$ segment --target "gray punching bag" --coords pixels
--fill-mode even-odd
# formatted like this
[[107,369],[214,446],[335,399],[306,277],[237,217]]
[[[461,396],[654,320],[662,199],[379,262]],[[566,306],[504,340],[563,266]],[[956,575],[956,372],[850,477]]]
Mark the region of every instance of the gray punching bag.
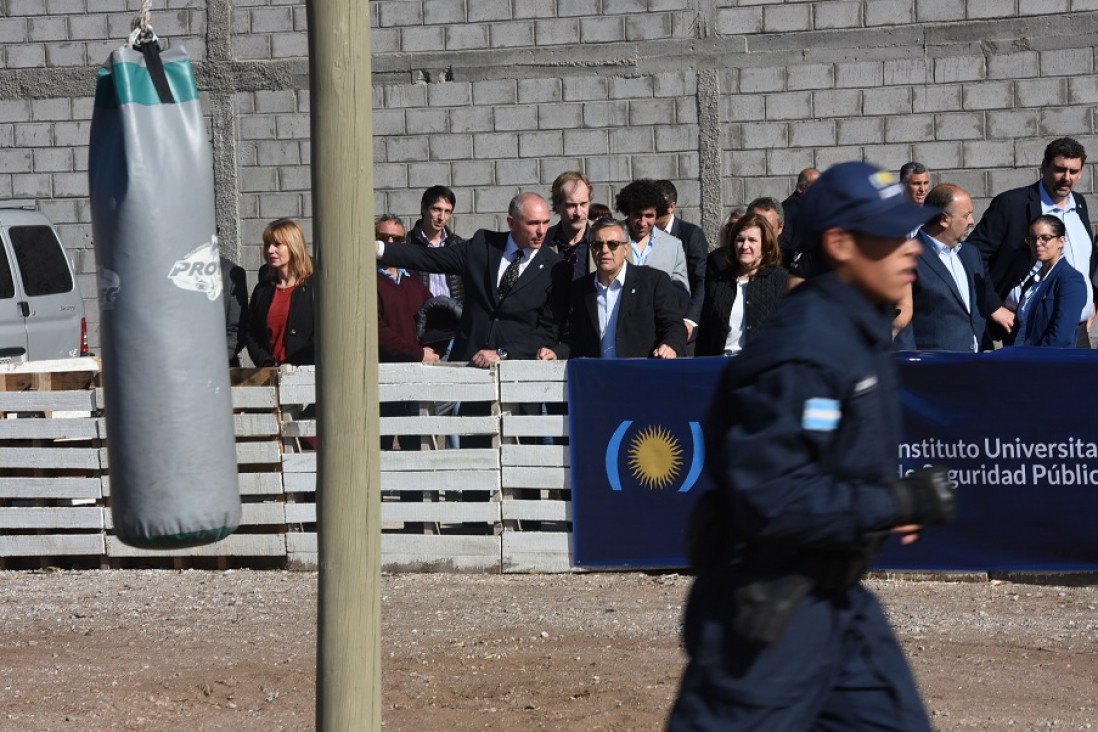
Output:
[[225,316],[215,223],[212,163],[190,59],[183,49],[160,51],[155,39],[137,50],[127,47],[114,51],[99,71],[89,149],[89,189],[99,285],[102,353],[112,516],[118,539],[131,546],[167,550],[212,543],[235,531],[241,515],[229,378],[225,350]]

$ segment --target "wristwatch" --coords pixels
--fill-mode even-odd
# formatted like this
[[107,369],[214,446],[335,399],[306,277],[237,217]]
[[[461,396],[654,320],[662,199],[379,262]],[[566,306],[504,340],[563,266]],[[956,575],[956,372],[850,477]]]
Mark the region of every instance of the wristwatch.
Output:
[[504,349],[501,348],[496,350],[497,355],[500,360],[508,360],[508,352]]

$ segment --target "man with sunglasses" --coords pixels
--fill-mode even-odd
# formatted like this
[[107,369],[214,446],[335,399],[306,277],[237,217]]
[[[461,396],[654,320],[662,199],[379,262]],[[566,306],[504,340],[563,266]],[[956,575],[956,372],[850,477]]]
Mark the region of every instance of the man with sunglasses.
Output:
[[611,219],[603,219],[592,224],[588,233],[589,247],[595,262],[596,271],[573,282],[570,291],[570,311],[568,325],[561,342],[552,348],[541,348],[538,359],[552,360],[576,357],[628,358],[675,358],[684,354],[686,349],[686,329],[682,318],[680,305],[670,278],[665,272],[645,266],[628,264],[627,257],[630,245],[623,225]]
[[[439,354],[429,347],[420,346],[417,335],[415,316],[426,301],[431,298],[431,293],[419,278],[400,267],[378,265],[377,272],[379,362],[411,362],[434,363],[439,361]],[[405,244],[405,229],[399,218],[391,214],[384,214],[375,223],[375,238],[391,246]]]

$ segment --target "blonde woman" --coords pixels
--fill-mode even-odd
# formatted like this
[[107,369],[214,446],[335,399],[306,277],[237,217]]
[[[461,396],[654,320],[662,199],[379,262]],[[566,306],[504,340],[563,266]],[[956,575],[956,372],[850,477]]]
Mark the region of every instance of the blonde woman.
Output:
[[276,366],[283,363],[306,365],[315,364],[314,335],[314,307],[312,275],[313,263],[307,251],[303,231],[294,220],[283,218],[271,222],[265,229],[262,236],[266,266],[260,270],[260,281],[253,291],[250,303],[249,355],[256,366]]

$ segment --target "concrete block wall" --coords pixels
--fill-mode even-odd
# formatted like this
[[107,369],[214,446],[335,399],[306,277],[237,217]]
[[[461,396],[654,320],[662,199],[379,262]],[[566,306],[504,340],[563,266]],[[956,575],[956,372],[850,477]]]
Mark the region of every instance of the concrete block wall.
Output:
[[[953,181],[973,193],[979,215],[996,192],[1034,180],[1044,145],[1055,136],[1075,135],[1096,155],[1098,4],[1095,0],[694,0],[376,0],[371,3],[374,94],[375,213],[390,212],[414,222],[422,189],[437,182],[450,185],[459,197],[454,227],[465,236],[482,227],[502,228],[507,200],[521,190],[547,191],[560,171],[579,167],[595,182],[594,200],[610,204],[619,187],[637,177],[671,178],[679,187],[681,211],[714,236],[728,210],[760,195],[788,196],[800,168],[862,158],[895,169],[911,158],[932,168],[932,182]],[[171,44],[184,44],[195,61],[214,157],[218,220],[224,252],[253,272],[260,266],[260,231],[273,217],[297,216],[311,232],[307,23],[304,3],[279,0],[161,0],[153,4],[153,27]],[[96,68],[125,37],[139,0],[0,0],[0,202],[37,206],[53,218],[74,256],[93,323],[97,317],[86,182],[88,136]],[[1095,168],[1089,164],[1080,190],[1092,191]]]

